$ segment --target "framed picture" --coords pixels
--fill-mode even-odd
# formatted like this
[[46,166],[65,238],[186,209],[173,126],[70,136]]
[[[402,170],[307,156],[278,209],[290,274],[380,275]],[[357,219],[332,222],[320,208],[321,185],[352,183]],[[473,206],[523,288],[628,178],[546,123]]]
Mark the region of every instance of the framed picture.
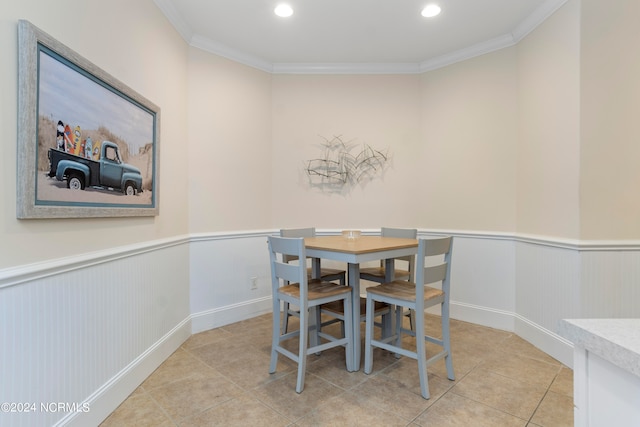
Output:
[[159,214],[158,187],[160,108],[27,21],[22,20],[18,22],[19,57],[18,102],[17,217],[21,219],[38,218],[68,218],[154,216]]

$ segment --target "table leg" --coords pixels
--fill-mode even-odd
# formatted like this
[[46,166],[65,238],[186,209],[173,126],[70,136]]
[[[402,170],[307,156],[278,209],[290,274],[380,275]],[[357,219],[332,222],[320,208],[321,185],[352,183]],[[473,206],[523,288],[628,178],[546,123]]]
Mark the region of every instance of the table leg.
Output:
[[395,264],[394,259],[392,258],[390,259],[385,259],[385,282],[390,282],[394,280]]
[[312,274],[312,278],[320,278],[321,270],[321,259],[319,258],[311,258]]
[[352,299],[353,331],[352,333],[354,350],[353,353],[354,356],[352,365],[353,371],[358,371],[360,368],[361,348],[360,325],[360,281],[359,264],[354,264],[348,263],[348,280],[352,290]]
[[[385,337],[391,336],[395,332],[395,328],[396,324],[395,319],[396,319],[395,312],[396,307],[391,305],[390,310],[389,318],[390,317],[388,324],[384,324],[383,327],[382,336]],[[385,269],[385,282],[392,282],[394,279],[395,268],[395,264],[394,259],[384,259]]]
[[[309,342],[311,346],[315,346],[320,344],[318,334],[320,325],[316,323],[316,310],[321,309],[318,307],[312,307],[309,311],[309,322],[310,330],[314,331],[309,336]],[[311,258],[312,273],[311,277],[315,279],[320,278],[321,272],[321,258]]]

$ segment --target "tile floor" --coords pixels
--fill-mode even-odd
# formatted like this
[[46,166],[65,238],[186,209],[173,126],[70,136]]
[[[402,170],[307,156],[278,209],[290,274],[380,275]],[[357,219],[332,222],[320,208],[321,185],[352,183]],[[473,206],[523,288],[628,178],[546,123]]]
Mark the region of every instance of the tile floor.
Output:
[[[345,369],[343,348],[309,356],[304,392],[295,394],[296,364],[280,355],[277,373],[268,374],[271,332],[271,315],[262,316],[193,335],[154,372],[103,422],[102,426],[337,426],[528,426],[573,426],[573,371],[512,333],[452,320],[452,346],[456,381],[448,381],[443,360],[429,368],[430,400],[424,400],[420,395],[416,361],[406,358],[397,359],[388,352],[378,349],[374,352],[374,371],[369,375],[360,372],[348,373]],[[426,315],[428,329],[437,328],[439,316]]]

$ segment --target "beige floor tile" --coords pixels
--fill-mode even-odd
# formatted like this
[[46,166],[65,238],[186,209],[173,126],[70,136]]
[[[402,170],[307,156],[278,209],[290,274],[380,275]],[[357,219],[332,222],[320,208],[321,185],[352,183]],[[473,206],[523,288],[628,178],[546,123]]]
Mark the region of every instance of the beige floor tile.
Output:
[[435,402],[436,398],[426,400],[418,393],[408,388],[399,381],[384,375],[377,375],[372,377],[351,391],[356,398],[357,402],[364,406],[373,406],[382,410],[388,413],[393,414],[404,419],[408,422],[421,414],[424,410]]
[[279,356],[277,368],[274,374],[269,373],[270,358],[259,355],[254,356],[235,361],[222,365],[217,368],[224,376],[245,390],[249,390],[264,385],[289,373],[296,368],[297,365],[284,356]]
[[233,337],[233,334],[221,328],[217,328],[195,334],[190,337],[182,344],[182,348],[187,350],[203,346],[204,345],[220,342]]
[[255,347],[249,342],[232,338],[217,343],[209,344],[188,350],[191,354],[209,366],[216,368],[232,362],[251,359],[253,356],[265,353],[260,349]]
[[468,329],[461,332],[451,332],[451,344],[453,352],[462,349],[471,349],[475,355],[479,362],[491,357],[497,352],[498,352],[501,344],[507,337],[501,333],[495,333],[491,330],[483,333],[472,329]]
[[545,387],[536,386],[520,381],[502,376],[481,368],[477,368],[457,383],[451,392],[468,398],[523,419],[529,419],[541,401],[546,391]]
[[556,364],[552,364],[536,359],[509,352],[505,352],[500,354],[496,354],[481,364],[479,367],[506,377],[546,388],[550,386],[560,371],[560,366]]
[[527,423],[527,421],[477,402],[452,393],[448,393],[437,401],[415,420],[414,424],[426,427],[465,427],[469,426],[478,427],[524,427]]
[[[373,348],[372,362],[372,371],[369,375],[374,375],[381,371],[385,370],[385,369],[401,360],[401,357],[396,357],[394,353],[378,348]],[[361,352],[361,370],[365,369],[364,368],[364,358],[365,360],[364,345]]]
[[569,427],[573,426],[574,410],[573,401],[572,397],[556,393],[549,391],[542,401],[531,420],[531,422],[544,427]]
[[[400,383],[410,391],[421,397],[421,391],[418,370],[417,361],[403,356],[398,362],[388,367],[379,374],[389,378]],[[434,401],[440,396],[448,391],[457,382],[446,379],[443,379],[431,373],[427,370],[428,387],[430,395],[430,399]]]
[[254,396],[268,406],[292,421],[294,421],[306,415],[333,397],[343,394],[344,390],[312,374],[307,373],[305,377],[304,389],[302,393],[295,393],[297,375],[296,372],[289,372],[288,374],[263,386],[257,388],[253,390]]
[[257,427],[288,426],[290,423],[287,419],[254,398],[245,393],[189,418],[180,423],[180,427],[199,427],[208,426],[243,427],[248,426]]
[[178,422],[188,417],[201,412],[216,405],[220,404],[242,394],[242,390],[237,386],[214,370],[210,368],[191,377],[152,389],[149,393],[154,400],[160,405],[173,421]]
[[313,426],[332,427],[355,426],[364,426],[368,427],[385,426],[393,427],[394,426],[402,427],[406,426],[408,422],[395,414],[387,412],[381,408],[374,405],[366,404],[354,393],[347,392],[347,393],[334,397],[321,406],[312,411],[302,419],[297,420],[296,425],[300,427]]
[[103,427],[138,427],[167,427],[175,425],[169,418],[149,395],[143,392],[138,392],[133,394],[118,407],[100,426]]
[[573,370],[565,366],[563,366],[550,387],[550,391],[568,396],[573,397]]
[[181,380],[193,375],[207,367],[201,361],[194,357],[188,352],[182,349],[178,349],[164,362],[142,383],[142,387],[146,390],[150,390],[156,387],[162,386],[175,381]]
[[540,360],[544,362],[561,366],[561,363],[530,343],[514,334],[510,334],[510,336],[501,343],[501,350],[516,353],[520,355]]
[[367,377],[362,370],[355,372],[348,372],[346,368],[345,350],[340,349],[332,354],[325,352],[317,359],[315,363],[309,364],[306,371],[315,375],[334,385],[346,390],[350,389],[367,380]]
[[[452,360],[455,379],[461,379],[479,365],[487,355],[478,354],[471,349],[458,345],[452,348]],[[443,379],[448,379],[448,373],[446,369],[445,360],[441,359],[431,365],[427,368],[428,372],[437,376]],[[427,345],[427,358],[436,353],[435,352],[437,347],[434,345]]]

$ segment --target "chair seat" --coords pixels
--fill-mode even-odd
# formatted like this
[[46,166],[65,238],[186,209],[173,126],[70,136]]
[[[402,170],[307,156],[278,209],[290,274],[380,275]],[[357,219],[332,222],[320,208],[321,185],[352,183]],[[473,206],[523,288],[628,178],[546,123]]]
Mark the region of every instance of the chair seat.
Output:
[[[320,307],[324,310],[343,316],[344,312],[343,305],[338,302],[332,302],[330,303],[324,304]],[[377,316],[385,313],[389,308],[388,304],[382,302],[376,301],[375,304],[375,312]],[[364,316],[366,312],[366,298],[360,298],[360,310],[361,316]]]
[[[360,268],[360,277],[365,280],[369,280],[366,276],[373,278],[377,278],[377,281],[383,281],[386,276],[386,271],[384,267],[369,267],[365,268]],[[394,279],[408,278],[411,277],[411,272],[407,270],[395,269],[394,272]]]
[[[343,286],[335,283],[322,281],[315,279],[308,282],[308,300],[312,300],[351,292],[351,286]],[[278,292],[297,298],[300,298],[300,291],[298,282],[279,288]]]
[[[415,301],[416,297],[416,285],[413,283],[405,281],[396,280],[396,281],[391,282],[380,285],[367,288],[367,292],[379,295],[407,301]],[[426,286],[424,288],[424,300],[426,301],[441,297],[445,294],[442,290]]]

